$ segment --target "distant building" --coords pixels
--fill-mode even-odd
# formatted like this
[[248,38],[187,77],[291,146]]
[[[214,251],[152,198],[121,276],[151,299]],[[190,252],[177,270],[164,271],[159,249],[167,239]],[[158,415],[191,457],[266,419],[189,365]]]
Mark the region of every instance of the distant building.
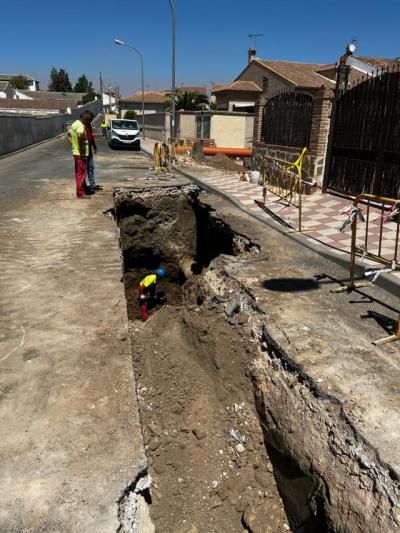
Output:
[[77,103],[72,101],[51,99],[47,100],[43,99],[22,99],[4,98],[0,100],[0,112],[37,115],[50,114],[70,113],[72,109],[79,107]]
[[214,85],[211,90],[212,102],[215,102],[217,110],[226,111],[234,111],[254,113],[255,103],[259,94],[261,93],[261,87],[252,81],[235,81],[226,85]]
[[114,91],[111,91],[107,92],[103,92],[102,97],[102,104],[104,109],[108,112],[112,112],[116,111],[118,100],[118,96],[116,92]]
[[[144,108],[145,114],[163,113],[167,102],[167,93],[161,92],[144,92]],[[138,91],[133,97],[124,97],[119,99],[119,110],[120,116],[122,119],[128,110],[134,110],[139,116],[142,111],[142,92]]]
[[14,78],[18,76],[23,76],[27,79],[28,83],[28,89],[31,91],[39,91],[39,81],[36,80],[30,76],[23,74],[0,74],[0,82],[4,81],[9,82],[10,82],[12,78]]
[[73,104],[81,104],[82,100],[86,93],[63,92],[49,91],[39,91],[21,90],[17,89],[13,92],[15,92],[14,98],[22,100],[54,100],[70,102]]
[[[204,95],[208,94],[207,93],[207,89],[206,87],[198,86],[186,86],[182,85],[176,87],[176,91],[187,92],[195,92]],[[158,92],[165,94],[170,94],[172,93],[172,89],[166,89]]]

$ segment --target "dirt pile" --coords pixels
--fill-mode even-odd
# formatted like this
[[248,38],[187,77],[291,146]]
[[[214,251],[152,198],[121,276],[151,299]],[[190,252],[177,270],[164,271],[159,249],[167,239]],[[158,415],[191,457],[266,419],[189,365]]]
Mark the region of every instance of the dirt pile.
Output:
[[243,165],[240,161],[236,162],[226,155],[221,153],[222,154],[217,154],[213,156],[207,156],[206,160],[206,164],[222,170],[233,172],[241,172],[245,169]]
[[[178,190],[165,187],[138,191],[121,190],[117,195],[117,208],[125,270],[124,277],[131,328],[132,342],[144,439],[150,472],[154,481],[151,491],[151,515],[157,531],[167,532],[230,533],[247,530],[256,533],[285,531],[289,528],[265,448],[262,431],[258,422],[250,380],[246,377],[246,369],[254,357],[255,340],[249,338],[249,319],[239,297],[240,286],[232,286],[228,289],[217,280],[213,295],[201,282],[203,269],[222,253],[227,257],[254,255],[259,256],[260,248],[245,236],[235,232],[205,206],[197,201],[197,191],[190,187]],[[161,264],[166,267],[169,275],[157,286],[167,294],[168,305],[156,308],[147,323],[140,322],[136,285],[146,271],[145,266],[154,268]]]

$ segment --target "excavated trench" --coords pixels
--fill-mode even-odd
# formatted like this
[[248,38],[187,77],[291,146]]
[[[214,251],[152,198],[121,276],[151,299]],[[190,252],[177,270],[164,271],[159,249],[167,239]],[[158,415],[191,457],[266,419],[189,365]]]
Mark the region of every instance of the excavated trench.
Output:
[[[116,216],[119,229],[138,398],[149,473],[143,493],[156,531],[180,533],[267,532],[391,531],[396,522],[394,476],[358,436],[335,399],[321,395],[313,384],[291,361],[267,329],[265,316],[251,292],[236,279],[234,275],[246,261],[268,260],[267,253],[248,237],[233,230],[199,199],[199,190],[191,185],[133,189],[117,189],[114,194]],[[160,265],[167,269],[167,277],[159,282],[157,289],[166,295],[166,304],[154,306],[146,324],[140,321],[137,286],[143,276]],[[131,493],[124,501],[123,515],[131,516],[127,522],[121,520],[120,532],[153,530],[148,526],[140,528],[134,514],[137,505]]]

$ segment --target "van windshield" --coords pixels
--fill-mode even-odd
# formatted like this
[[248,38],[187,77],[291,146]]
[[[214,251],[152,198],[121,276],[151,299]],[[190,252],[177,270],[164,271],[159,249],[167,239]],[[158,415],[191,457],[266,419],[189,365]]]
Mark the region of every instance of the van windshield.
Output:
[[113,120],[112,123],[112,127],[117,129],[132,130],[137,130],[139,129],[137,121],[125,120]]

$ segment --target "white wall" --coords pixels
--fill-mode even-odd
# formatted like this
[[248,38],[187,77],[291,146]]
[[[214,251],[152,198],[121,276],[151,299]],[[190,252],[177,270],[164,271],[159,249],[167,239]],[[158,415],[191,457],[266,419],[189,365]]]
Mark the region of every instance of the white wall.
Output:
[[48,115],[60,115],[60,110],[56,109],[52,109],[48,110],[44,109],[36,109],[38,110],[33,109],[17,108],[12,109],[8,108],[2,108],[1,105],[1,99],[0,101],[0,113],[14,114],[31,115],[37,115],[41,116]]
[[16,89],[14,94],[14,98],[16,99],[27,100],[31,100],[34,98],[30,96],[24,94],[17,89]]
[[38,91],[39,89],[39,82],[35,80],[29,80],[29,85],[28,90],[34,91]]
[[213,115],[211,119],[211,125],[210,138],[215,140],[217,147],[242,148],[247,147],[245,136],[246,138],[246,121],[247,117],[243,115],[238,116],[232,115]]

